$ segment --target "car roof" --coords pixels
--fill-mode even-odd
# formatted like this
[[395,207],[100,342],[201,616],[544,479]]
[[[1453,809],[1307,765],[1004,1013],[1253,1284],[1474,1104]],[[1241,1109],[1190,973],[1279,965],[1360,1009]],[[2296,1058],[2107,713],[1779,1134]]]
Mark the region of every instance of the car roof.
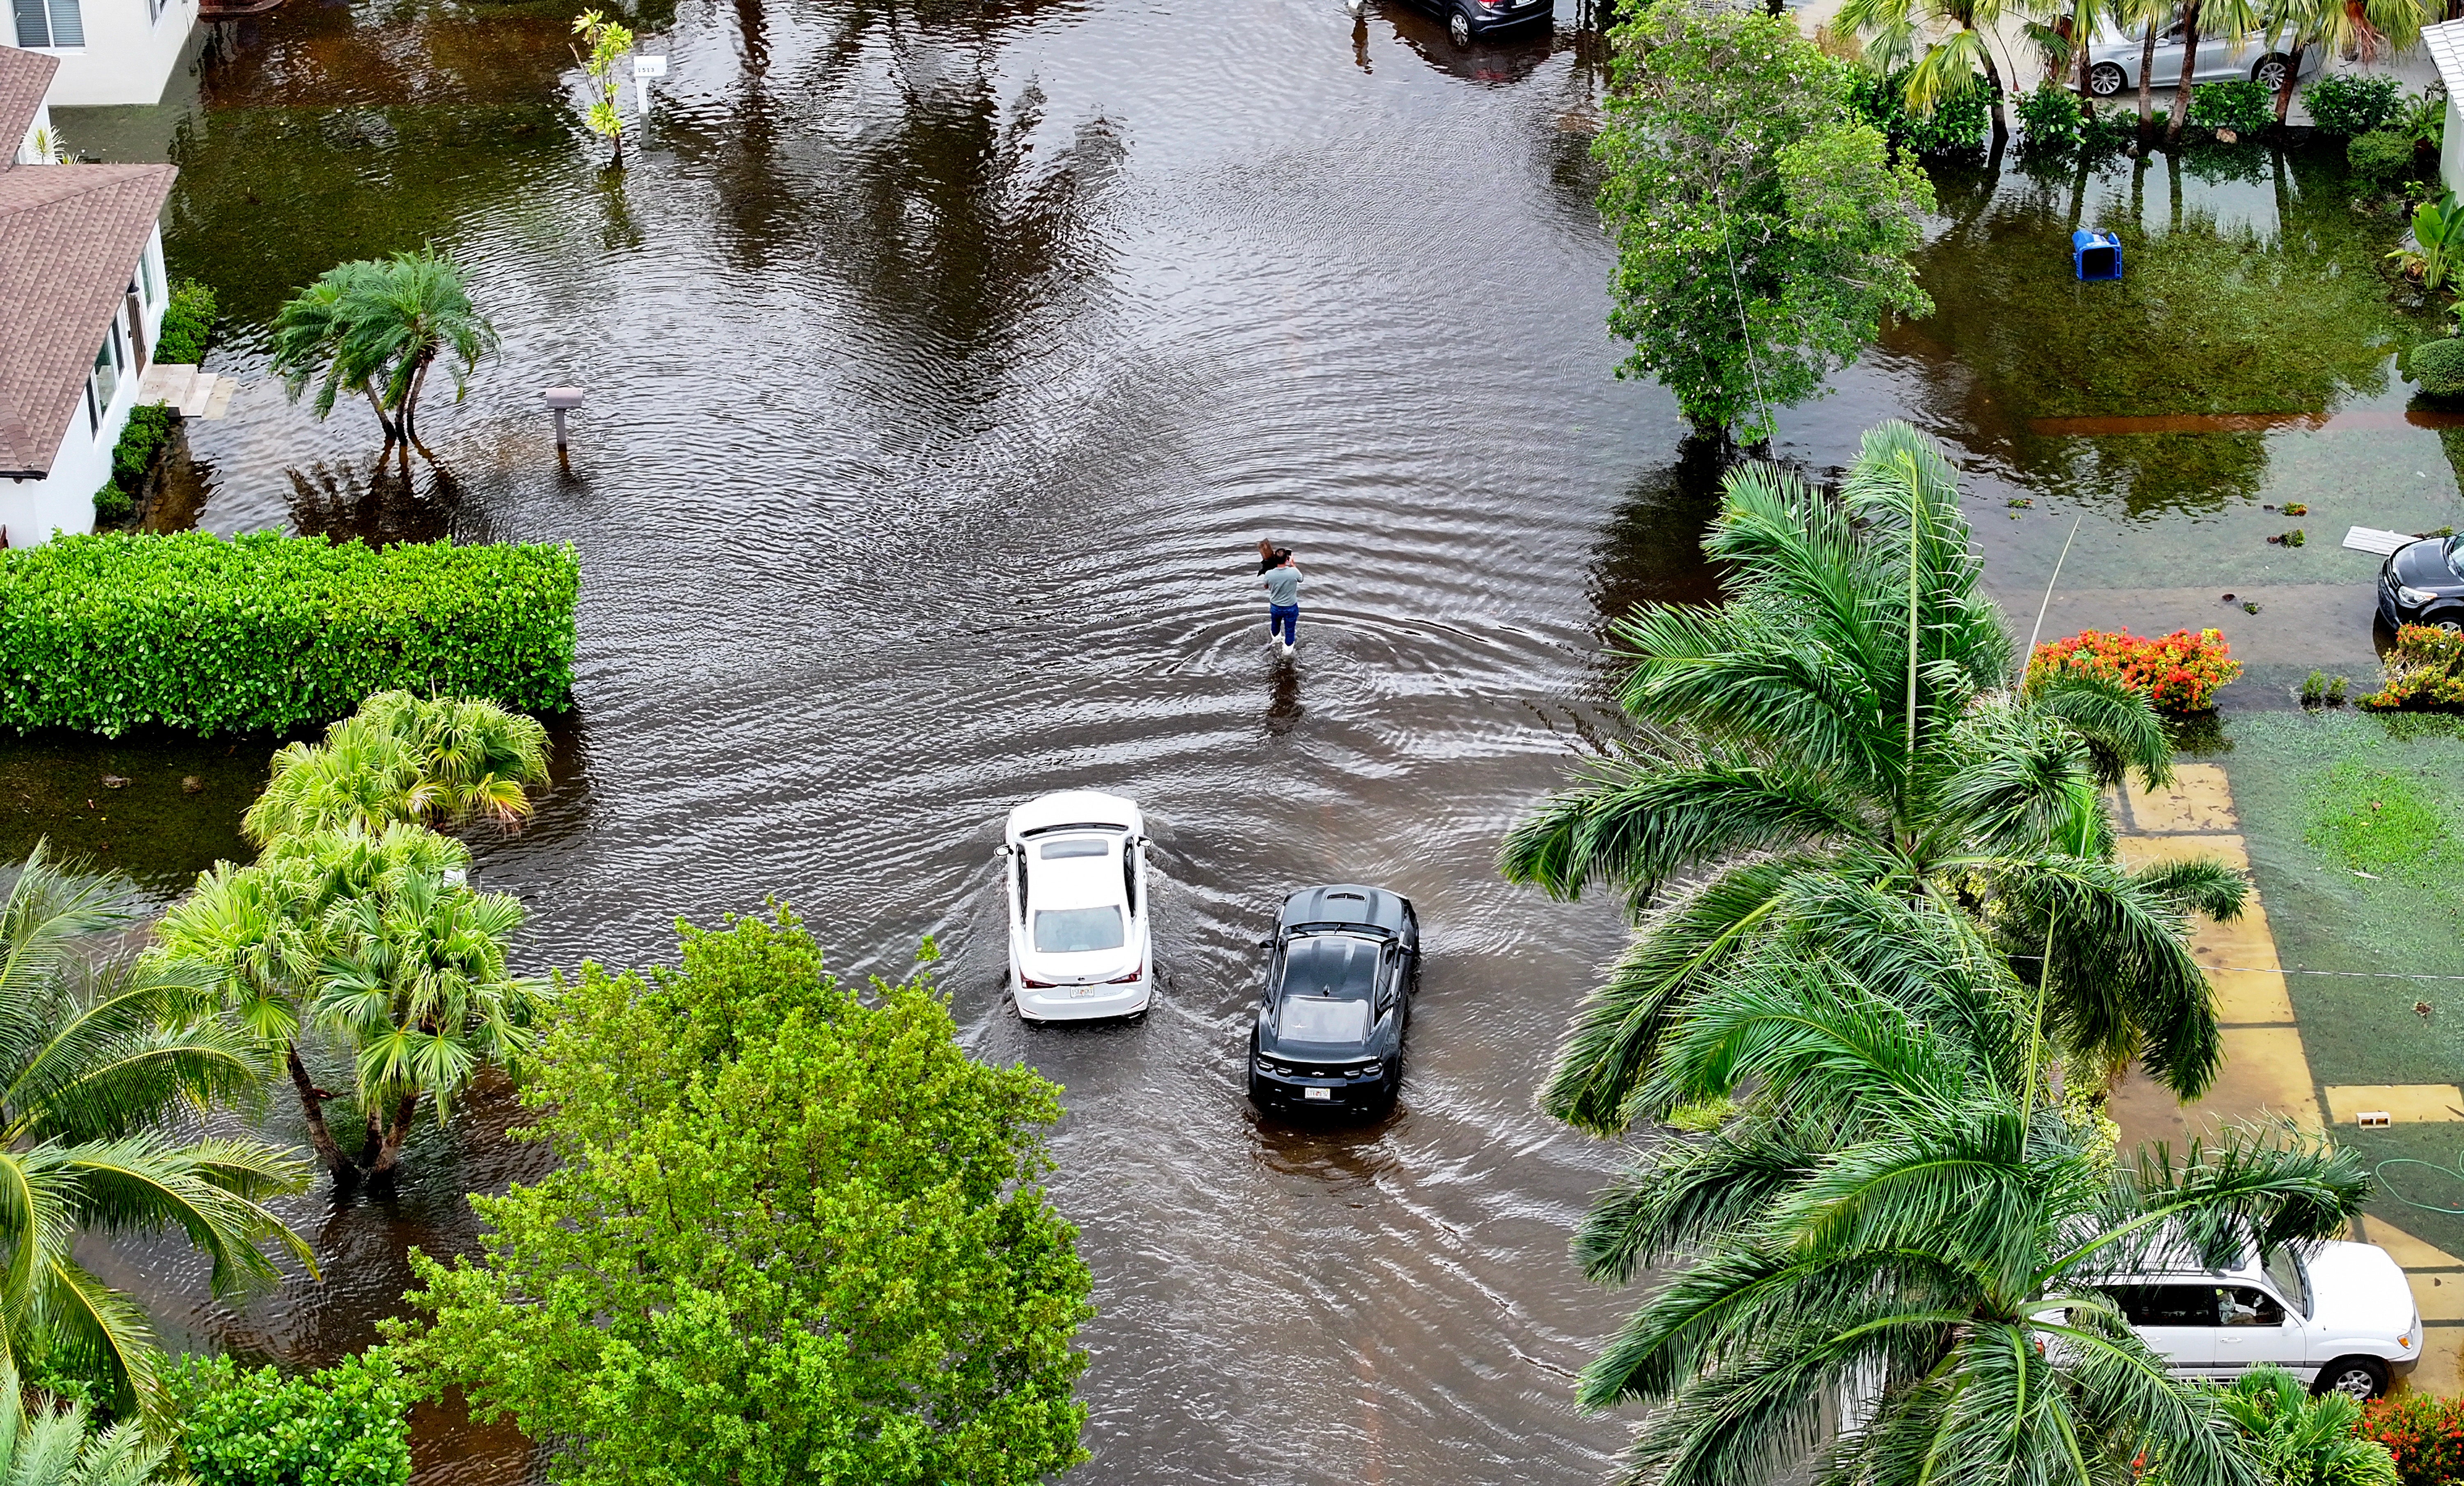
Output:
[[1029,833],[1068,826],[1081,825],[1142,832],[1142,815],[1134,803],[1123,797],[1093,790],[1067,790],[1044,795],[1017,806],[1007,815],[1005,837],[1013,842]]
[[1054,909],[1126,904],[1127,893],[1119,850],[1110,848],[1101,855],[1045,858],[1031,849],[1026,854],[1029,877],[1028,903],[1034,909]]
[[1359,884],[1337,883],[1303,889],[1288,895],[1278,917],[1278,926],[1285,930],[1322,925],[1362,928],[1386,934],[1399,934],[1411,910],[1408,899],[1386,890]]

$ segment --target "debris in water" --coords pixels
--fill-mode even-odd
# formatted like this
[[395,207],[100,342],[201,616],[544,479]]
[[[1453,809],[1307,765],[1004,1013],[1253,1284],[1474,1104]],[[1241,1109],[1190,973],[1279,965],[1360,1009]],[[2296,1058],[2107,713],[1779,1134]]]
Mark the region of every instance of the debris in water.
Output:
[[2432,1013],[2432,1007],[2426,1001],[2417,1001],[2413,1008],[2414,1011],[2425,1020],[2429,1020]]
[[2221,595],[2221,602],[2232,603],[2236,601],[2236,597],[2234,593],[2231,592],[2227,592]]
[[127,777],[107,774],[101,778],[105,787],[118,788],[125,786],[131,782]]
[[182,786],[184,792],[193,794],[201,791],[203,787],[202,779],[198,776],[191,775],[183,777]]
[[2246,613],[2255,615],[2260,612],[2260,607],[2256,602],[2245,601],[2241,606]]

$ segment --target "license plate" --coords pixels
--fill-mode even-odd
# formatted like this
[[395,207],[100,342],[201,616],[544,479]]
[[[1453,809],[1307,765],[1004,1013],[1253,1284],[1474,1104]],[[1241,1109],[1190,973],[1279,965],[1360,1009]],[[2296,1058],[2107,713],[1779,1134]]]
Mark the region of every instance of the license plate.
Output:
[[1304,1089],[1304,1096],[1306,1099],[1326,1100],[1331,1100],[1331,1090],[1326,1087],[1310,1086]]

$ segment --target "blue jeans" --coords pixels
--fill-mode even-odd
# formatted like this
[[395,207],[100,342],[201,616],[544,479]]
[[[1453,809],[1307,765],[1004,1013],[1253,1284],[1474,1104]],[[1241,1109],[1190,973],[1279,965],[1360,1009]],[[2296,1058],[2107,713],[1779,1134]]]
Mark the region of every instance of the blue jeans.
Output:
[[1296,645],[1296,622],[1300,610],[1298,605],[1283,606],[1269,604],[1269,621],[1270,636],[1280,639],[1286,645]]

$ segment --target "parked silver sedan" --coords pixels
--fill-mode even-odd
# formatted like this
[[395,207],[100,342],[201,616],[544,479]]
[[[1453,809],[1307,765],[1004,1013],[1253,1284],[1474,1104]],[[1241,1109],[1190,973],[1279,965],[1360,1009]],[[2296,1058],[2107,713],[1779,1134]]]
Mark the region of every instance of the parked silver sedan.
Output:
[[[2203,34],[2198,43],[2193,81],[2203,82],[2250,78],[2273,90],[2282,85],[2291,56],[2269,46],[2263,34],[2254,34],[2234,43]],[[2101,29],[2089,44],[2089,93],[2096,99],[2109,99],[2137,89],[2144,50],[2144,30],[2124,36]],[[2178,22],[2158,35],[2151,71],[2153,86],[2169,88],[2179,81],[2183,57],[2183,33]],[[2301,62],[2302,78],[2318,73],[2323,48],[2313,46],[2305,49]]]

